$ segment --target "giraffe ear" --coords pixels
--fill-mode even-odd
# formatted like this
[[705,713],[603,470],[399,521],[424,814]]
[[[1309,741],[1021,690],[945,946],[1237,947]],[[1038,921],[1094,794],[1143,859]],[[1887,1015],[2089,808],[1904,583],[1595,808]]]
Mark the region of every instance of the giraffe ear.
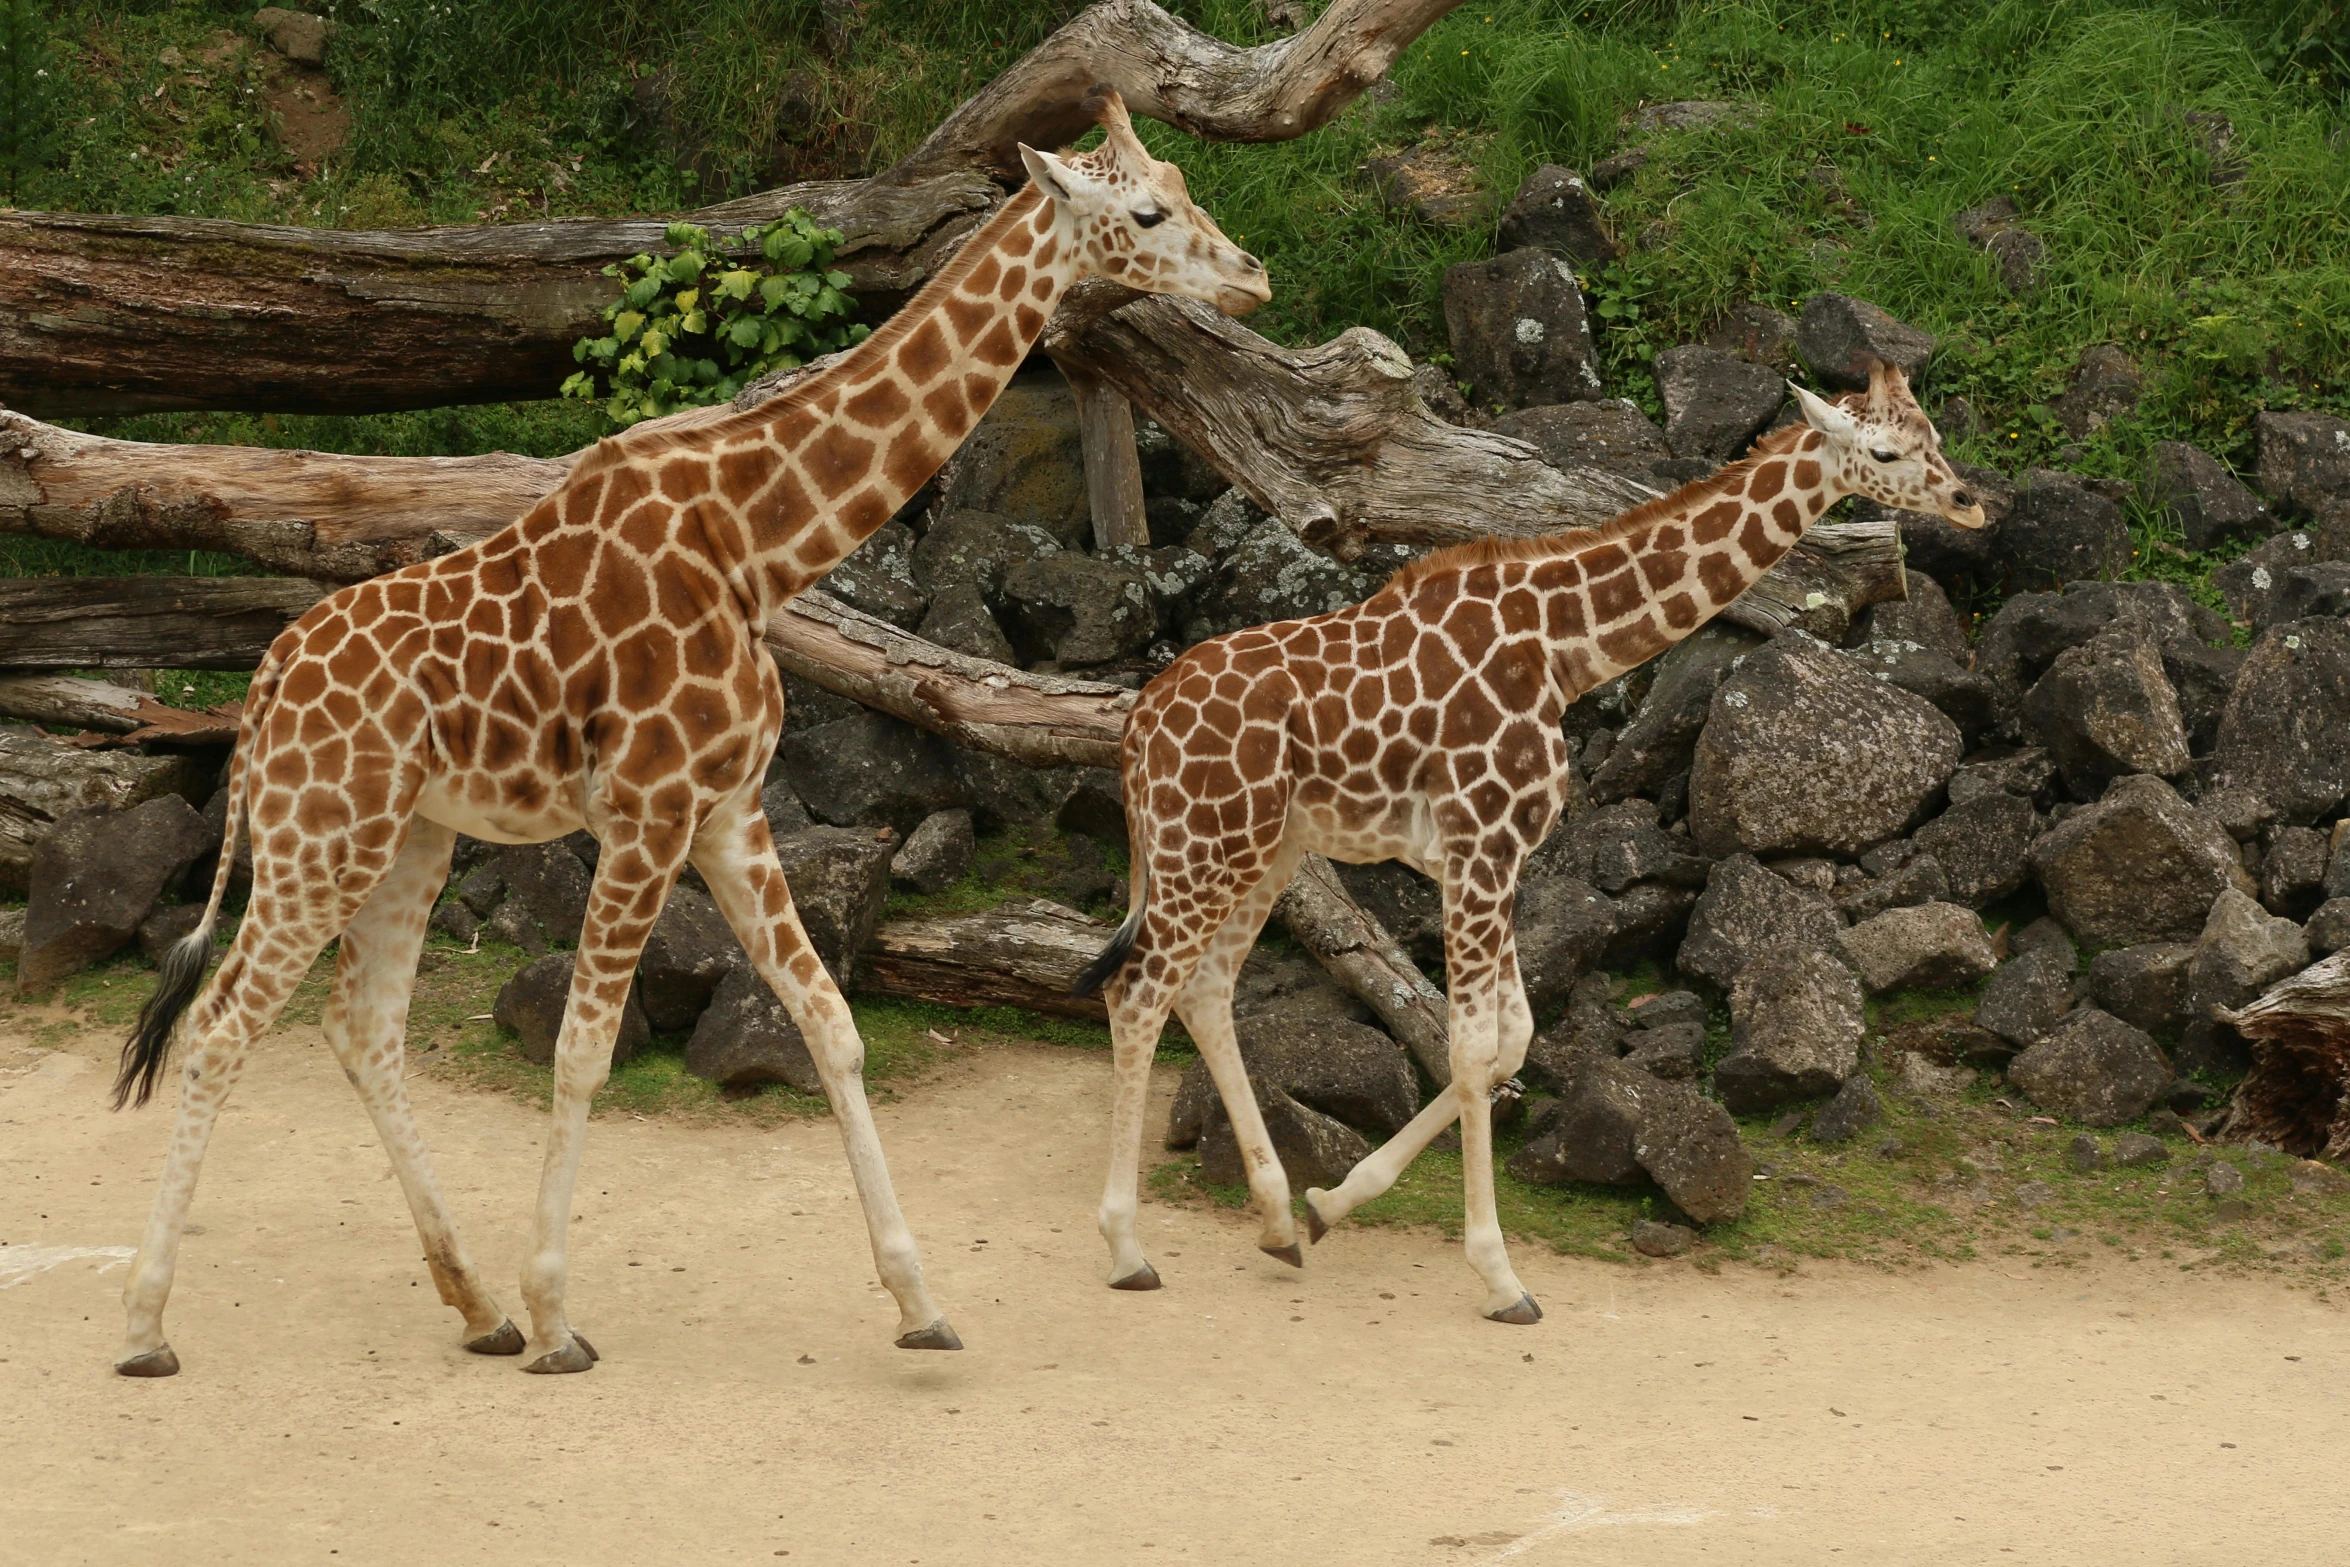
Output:
[[1857,434],[1858,422],[1844,409],[1819,397],[1800,385],[1788,382],[1807,422],[1813,428],[1833,438],[1849,440]]
[[1031,179],[1047,195],[1058,203],[1068,203],[1072,197],[1067,168],[1051,153],[1041,152],[1022,143],[1018,148],[1023,163]]

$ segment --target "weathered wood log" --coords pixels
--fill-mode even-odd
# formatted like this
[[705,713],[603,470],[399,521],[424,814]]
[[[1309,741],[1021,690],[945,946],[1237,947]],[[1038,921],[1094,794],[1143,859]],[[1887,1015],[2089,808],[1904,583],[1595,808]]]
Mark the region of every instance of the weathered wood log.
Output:
[[[178,218],[20,213],[0,214],[0,400],[48,417],[198,408],[347,413],[550,395],[573,366],[571,350],[616,291],[601,267],[662,244],[666,219],[586,219],[404,231],[344,232]],[[1235,48],[1187,26],[1147,0],[1106,0],[1082,13],[963,105],[901,163],[872,180],[799,183],[686,215],[726,236],[799,205],[846,236],[837,261],[874,312],[894,308],[979,225],[1021,174],[1017,143],[1059,147],[1091,126],[1080,104],[1097,80],[1118,85],[1134,113],[1163,119],[1209,139],[1267,142],[1315,130],[1380,77],[1405,46],[1458,0],[1336,0],[1304,34],[1252,49]]]
[[891,921],[882,925],[857,957],[857,989],[957,1006],[1014,1006],[1045,1013],[1107,1020],[1102,1000],[1069,995],[1070,986],[1112,936],[1113,926],[1049,901],[1035,900],[977,913],[940,918]]
[[165,743],[195,745],[229,745],[237,739],[242,703],[230,702],[202,712],[171,707],[142,692],[104,682],[63,675],[0,675],[0,716],[52,726],[69,726],[117,737],[124,743]]
[[2214,1015],[2252,1040],[2252,1065],[2239,1084],[2213,1137],[2229,1141],[2260,1140],[2302,1157],[2335,1160],[2350,1157],[2350,948],[2277,983],[2241,1010],[2215,1009]]
[[1131,406],[1127,399],[1085,372],[1068,375],[1074,398],[1096,550],[1118,545],[1133,545],[1148,549],[1150,543],[1141,470]]
[[200,759],[186,754],[147,755],[82,749],[33,731],[0,727],[0,891],[25,894],[34,843],[59,819],[89,810],[124,810],[164,794],[179,793],[200,807],[212,769]]
[[1307,855],[1274,911],[1290,933],[1336,981],[1363,1001],[1440,1087],[1450,1082],[1447,1004],[1444,996],[1420,971],[1388,931],[1345,890],[1329,861],[1318,855]]
[[325,596],[326,586],[300,579],[135,577],[127,578],[49,578],[0,581],[0,669],[110,668],[253,669],[280,631]]

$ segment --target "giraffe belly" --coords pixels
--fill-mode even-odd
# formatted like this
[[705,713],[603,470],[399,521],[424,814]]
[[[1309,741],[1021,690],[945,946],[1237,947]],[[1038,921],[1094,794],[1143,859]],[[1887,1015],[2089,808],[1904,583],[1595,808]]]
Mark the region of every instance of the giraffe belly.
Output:
[[506,844],[538,843],[565,836],[585,826],[584,816],[564,797],[533,813],[482,807],[464,798],[461,785],[446,777],[435,777],[428,781],[418,798],[416,813],[426,819],[484,841]]
[[1305,850],[1342,863],[1366,864],[1394,860],[1422,869],[1433,862],[1435,842],[1427,811],[1414,803],[1373,822],[1351,826],[1341,822],[1335,812],[1311,807],[1293,811],[1289,830]]

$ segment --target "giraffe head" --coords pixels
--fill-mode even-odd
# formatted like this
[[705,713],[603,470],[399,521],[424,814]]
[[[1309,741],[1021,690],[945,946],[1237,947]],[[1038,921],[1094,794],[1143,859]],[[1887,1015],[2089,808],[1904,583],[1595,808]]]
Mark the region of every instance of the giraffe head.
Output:
[[1180,168],[1153,158],[1135,133],[1118,92],[1098,84],[1085,102],[1108,133],[1103,143],[1092,152],[1065,158],[1022,145],[1019,150],[1032,180],[1054,205],[1057,223],[1075,241],[1081,275],[1100,275],[1142,291],[1199,298],[1232,315],[1246,314],[1271,297],[1263,263],[1233,244],[1208,215],[1192,204]]
[[1831,403],[1796,385],[1793,389],[1808,423],[1828,439],[1825,456],[1840,488],[1896,509],[1936,514],[1965,529],[1981,528],[1987,519],[1978,501],[1942,456],[1937,432],[1912,395],[1901,369],[1877,360],[1870,365],[1868,390]]

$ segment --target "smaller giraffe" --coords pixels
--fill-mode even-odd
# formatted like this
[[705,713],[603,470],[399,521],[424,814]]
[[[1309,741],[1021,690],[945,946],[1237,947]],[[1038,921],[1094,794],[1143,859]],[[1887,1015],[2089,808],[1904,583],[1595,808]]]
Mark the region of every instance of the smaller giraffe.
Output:
[[1489,1091],[1519,1069],[1535,1028],[1516,963],[1511,917],[1519,870],[1562,811],[1568,756],[1560,719],[1574,699],[1696,630],[1766,572],[1839,497],[1854,493],[1979,529],[1984,513],[1941,455],[1938,438],[1898,369],[1878,364],[1866,391],[1833,404],[1795,387],[1805,421],[1766,438],[1747,460],[1630,511],[1600,529],[1447,548],[1407,567],[1365,603],[1332,613],[1239,631],[1193,647],[1143,689],[1122,737],[1122,777],[1136,877],[1128,919],[1076,988],[1108,995],[1115,1073],[1110,1169],[1098,1222],[1112,1253],[1112,1288],[1152,1290],[1161,1282],[1136,1239],[1137,1180],[1150,1061],[1170,1010],[1193,1034],[1230,1116],[1262,1223],[1261,1250],[1302,1267],[1286,1177],[1272,1148],[1235,1038],[1230,1005],[1237,971],[1304,853],[1357,863],[1397,859],[1438,880],[1443,894],[1452,1086],[1333,1190],[1305,1193],[1311,1238],[1383,1190],[1456,1115],[1463,1123],[1467,1258],[1486,1284],[1486,1317],[1532,1324],[1542,1312],[1511,1269],[1496,1216]]

